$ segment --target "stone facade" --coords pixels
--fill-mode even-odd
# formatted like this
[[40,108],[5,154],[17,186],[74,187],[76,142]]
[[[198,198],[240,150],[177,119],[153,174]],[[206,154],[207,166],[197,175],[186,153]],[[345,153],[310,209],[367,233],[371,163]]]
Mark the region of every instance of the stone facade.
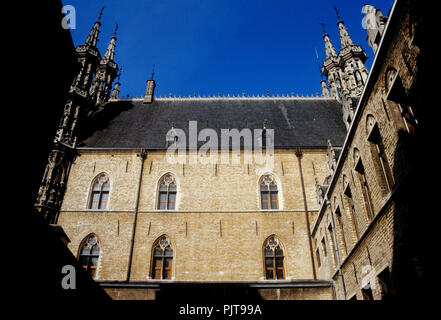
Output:
[[[263,242],[271,235],[276,235],[282,242],[285,252],[285,264],[286,280],[315,279],[312,266],[299,165],[299,159],[293,150],[276,150],[274,157],[274,167],[273,174],[277,181],[279,198],[279,210],[260,211],[260,198],[259,181],[261,174],[256,173],[256,166],[247,164],[231,165],[198,164],[192,165],[170,164],[164,151],[148,152],[142,176],[132,263],[129,281],[145,281],[151,279],[152,244],[162,235],[166,234],[171,241],[174,250],[172,280],[183,281],[259,281],[264,279]],[[72,165],[65,196],[58,222],[64,229],[71,241],[69,248],[77,256],[82,240],[89,234],[95,234],[99,240],[101,251],[95,280],[127,280],[132,231],[141,163],[140,150],[122,151],[95,151],[81,150]],[[301,160],[306,198],[310,221],[315,217],[318,208],[314,186],[315,179],[323,180],[330,173],[327,165],[326,150],[304,150]],[[157,210],[158,182],[165,173],[174,174],[177,184],[176,210],[170,211]],[[87,209],[93,180],[99,173],[106,173],[109,178],[111,190],[106,210]]]
[[[312,232],[316,263],[320,265],[318,272],[319,278],[333,278],[338,299],[380,299],[404,293],[406,284],[410,286],[413,281],[422,283],[420,271],[421,252],[422,248],[411,248],[410,242],[416,237],[417,231],[407,232],[413,213],[411,209],[416,198],[404,196],[404,190],[414,186],[411,179],[414,168],[409,151],[420,134],[418,122],[421,123],[421,106],[414,90],[420,80],[418,66],[422,56],[415,28],[415,18],[408,2],[402,1],[395,4],[391,25],[388,31],[389,38],[384,39],[378,53],[366,87],[340,157],[338,165],[329,185],[324,203],[313,226]],[[361,162],[364,172],[360,173]],[[394,90],[401,93],[394,96]],[[404,280],[404,273],[409,277]],[[379,143],[378,134],[382,137]]]

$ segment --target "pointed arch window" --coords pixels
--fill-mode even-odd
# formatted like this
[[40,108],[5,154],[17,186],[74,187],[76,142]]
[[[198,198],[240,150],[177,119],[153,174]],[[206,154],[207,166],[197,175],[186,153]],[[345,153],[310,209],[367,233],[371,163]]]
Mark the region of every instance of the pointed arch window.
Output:
[[97,269],[100,252],[100,248],[97,239],[95,235],[90,235],[85,238],[82,242],[78,259],[81,265],[86,272],[93,278],[95,278]]
[[353,154],[355,166],[354,167],[356,175],[358,178],[362,193],[366,209],[367,215],[369,220],[372,220],[374,216],[373,209],[371,194],[366,175],[364,166],[358,149],[354,149],[354,154]]
[[284,256],[284,251],[279,239],[274,236],[270,236],[264,243],[264,250],[265,272],[265,278],[268,280],[276,280],[285,279]]
[[278,190],[277,185],[273,176],[269,174],[262,176],[260,183],[261,206],[261,209],[266,210],[275,209],[279,209]]
[[372,148],[371,149],[374,160],[377,164],[380,169],[381,176],[384,183],[386,187],[388,192],[391,191],[394,185],[394,181],[393,174],[391,169],[387,158],[382,136],[379,129],[378,124],[374,117],[368,114],[366,127],[368,140],[371,144]]
[[175,210],[176,206],[176,201],[177,189],[176,182],[174,176],[170,174],[166,174],[161,179],[159,183],[159,193],[157,209],[162,210]]
[[167,279],[171,279],[172,275],[173,253],[173,249],[170,242],[168,238],[164,235],[158,239],[155,243],[153,247],[153,254],[151,275],[153,279],[160,279],[162,280]]
[[92,188],[91,195],[89,203],[89,209],[95,209],[102,210],[106,209],[109,197],[110,188],[110,184],[109,179],[106,174],[102,174],[95,178]]

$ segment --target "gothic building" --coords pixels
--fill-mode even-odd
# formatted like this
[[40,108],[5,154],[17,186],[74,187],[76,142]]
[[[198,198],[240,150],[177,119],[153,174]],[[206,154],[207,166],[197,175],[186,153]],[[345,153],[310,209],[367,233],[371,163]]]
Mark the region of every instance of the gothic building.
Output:
[[[424,262],[416,246],[410,249],[396,231],[409,222],[401,216],[411,216],[412,205],[396,200],[403,194],[409,168],[407,144],[401,141],[415,139],[420,133],[418,83],[422,81],[420,74],[422,18],[413,12],[413,1],[394,2],[388,19],[377,13],[376,29],[369,29],[368,38],[376,56],[369,72],[365,65],[367,55],[360,45],[354,44],[344,23],[338,16],[337,29],[340,35],[340,49],[337,53],[327,33],[323,35],[326,57],[322,66],[321,96],[270,95],[156,97],[154,79],[147,80],[145,96],[140,98],[119,98],[118,66],[115,60],[116,30],[103,57],[96,46],[101,26],[100,18],[95,22],[84,44],[76,48],[80,69],[72,84],[44,174],[35,206],[48,223],[61,226],[69,239],[68,247],[91,277],[114,299],[158,299],[168,294],[188,294],[189,287],[209,289],[210,294],[242,294],[267,299],[379,299],[405,293],[399,282],[410,274],[417,284]],[[207,137],[220,137],[213,145],[219,146],[226,131],[232,136],[239,133],[240,146],[202,153]],[[174,161],[169,149],[183,144],[185,148],[179,161]],[[264,163],[251,160],[249,156],[260,148],[266,150]],[[246,128],[255,134],[249,141]],[[224,155],[228,161],[218,161]]]

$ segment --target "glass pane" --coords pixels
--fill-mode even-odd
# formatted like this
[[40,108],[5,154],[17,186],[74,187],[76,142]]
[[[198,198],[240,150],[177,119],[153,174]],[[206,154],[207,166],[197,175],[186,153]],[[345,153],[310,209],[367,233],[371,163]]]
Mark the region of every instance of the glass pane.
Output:
[[91,260],[90,265],[92,266],[96,266],[98,263],[98,257],[92,257]]
[[284,274],[283,269],[277,269],[276,272],[277,279],[284,279]]
[[88,255],[90,254],[90,250],[88,246],[86,244],[82,249],[80,254],[83,255]]
[[271,200],[276,200],[279,198],[277,196],[277,192],[271,192],[270,196]]
[[108,192],[103,192],[101,196],[100,210],[101,209],[106,209],[107,202],[108,200],[108,196],[109,196]]
[[108,192],[110,189],[110,185],[109,183],[105,183],[104,185],[103,183],[102,190],[103,191]]
[[268,269],[268,267],[272,268],[274,267],[274,263],[273,258],[265,258],[265,265]]
[[163,279],[171,279],[171,270],[167,269],[164,269],[163,272]]
[[261,199],[264,200],[268,200],[268,192],[262,192],[261,195]]
[[266,248],[265,249],[264,255],[267,257],[272,257],[273,255],[273,251],[268,247]]
[[101,189],[101,187],[99,183],[95,183],[93,187],[93,191],[100,191]]
[[273,184],[270,185],[270,190],[273,191],[277,191],[277,185]]
[[267,200],[265,201],[266,200],[262,200],[262,209],[268,209],[269,208],[269,204]]
[[161,273],[162,269],[155,269],[153,275],[153,279],[161,279]]
[[92,195],[91,207],[89,208],[94,209],[98,209],[99,194],[99,192],[93,192]]
[[172,257],[173,255],[173,251],[171,247],[167,247],[165,250],[165,256],[168,257]]
[[158,245],[154,250],[154,256],[159,257],[157,256],[162,257],[163,253],[163,251]]
[[169,193],[169,197],[168,201],[175,202],[176,198],[176,193]]
[[283,257],[277,257],[275,260],[276,264],[276,268],[283,268]]
[[275,255],[278,257],[283,257],[283,250],[279,247],[278,246],[275,250]]
[[168,205],[168,210],[174,210],[175,208],[175,203],[173,202],[169,202]]
[[176,189],[176,185],[172,184],[170,185],[169,186],[169,191],[174,192],[176,192],[177,188]]
[[99,255],[100,251],[100,247],[99,249],[98,245],[95,245],[92,249],[91,254],[94,255]]
[[164,258],[164,268],[171,268],[172,264],[172,258]]
[[160,202],[159,205],[159,209],[162,210],[166,210],[166,202]]
[[165,184],[161,184],[160,187],[159,191],[163,192],[167,192],[167,185]]
[[274,274],[273,270],[267,269],[266,272],[266,279],[274,279]]
[[154,257],[154,267],[157,268],[162,268],[162,258],[160,258],[156,257],[155,259]]
[[264,184],[261,184],[260,186],[260,190],[263,191],[268,191],[268,186]]
[[164,203],[167,199],[167,193],[162,193],[161,191],[159,198],[160,201],[164,201]]

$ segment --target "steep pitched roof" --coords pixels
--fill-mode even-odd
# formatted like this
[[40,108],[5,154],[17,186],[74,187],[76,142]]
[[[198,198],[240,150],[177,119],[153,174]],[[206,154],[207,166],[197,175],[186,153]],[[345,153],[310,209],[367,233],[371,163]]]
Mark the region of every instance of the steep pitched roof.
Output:
[[[327,147],[327,140],[331,139],[336,146],[342,145],[346,134],[346,129],[342,120],[341,104],[334,99],[318,98],[267,98],[162,98],[154,100],[152,104],[145,104],[139,99],[110,101],[101,106],[94,116],[93,128],[78,146],[85,148],[131,148],[166,149],[166,133],[170,130],[173,122],[175,128],[182,129],[188,137],[189,121],[197,121],[198,132],[205,128],[213,128],[218,134],[220,144],[220,130],[237,128],[239,131],[245,128],[253,129],[262,129],[265,120],[267,129],[274,129],[274,148],[310,147]],[[200,141],[199,146],[205,143]]]

